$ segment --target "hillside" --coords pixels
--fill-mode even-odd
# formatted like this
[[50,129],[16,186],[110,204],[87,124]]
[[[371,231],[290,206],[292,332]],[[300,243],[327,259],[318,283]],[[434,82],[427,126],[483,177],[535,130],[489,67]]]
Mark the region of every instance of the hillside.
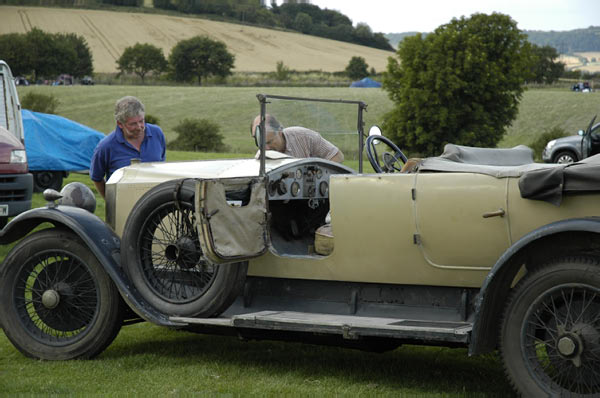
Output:
[[[524,32],[528,37],[529,41],[539,46],[550,46],[555,48],[561,54],[560,61],[563,62],[568,70],[579,70],[592,73],[600,72],[600,27],[594,27],[592,26],[585,29],[578,29],[567,31],[541,31],[525,30]],[[406,37],[413,36],[420,32],[404,32],[402,33],[388,33],[385,36],[393,47],[397,48],[398,44]],[[422,33],[424,36],[428,33]]]
[[51,33],[75,33],[84,37],[88,43],[93,55],[95,72],[116,72],[116,61],[125,48],[136,43],[151,43],[162,49],[166,57],[171,49],[178,41],[198,35],[207,35],[224,42],[235,56],[235,71],[262,72],[275,70],[276,62],[283,61],[286,66],[299,71],[318,70],[331,72],[343,70],[352,56],[364,57],[369,66],[381,71],[385,69],[390,52],[362,46],[290,32],[279,31],[196,18],[153,14],[115,12],[94,10],[11,6],[0,6],[0,34],[15,33],[24,33],[35,27]]

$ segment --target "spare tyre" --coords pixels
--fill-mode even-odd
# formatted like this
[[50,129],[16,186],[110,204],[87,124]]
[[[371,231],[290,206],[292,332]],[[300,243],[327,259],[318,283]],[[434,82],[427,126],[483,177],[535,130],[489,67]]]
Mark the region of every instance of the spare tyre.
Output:
[[136,204],[128,217],[123,232],[121,253],[123,267],[134,285],[147,302],[161,312],[168,315],[191,317],[209,317],[218,315],[229,307],[243,288],[248,266],[247,262],[216,265],[207,261],[201,250],[196,224],[194,206],[194,179],[168,181],[156,186],[144,194]]

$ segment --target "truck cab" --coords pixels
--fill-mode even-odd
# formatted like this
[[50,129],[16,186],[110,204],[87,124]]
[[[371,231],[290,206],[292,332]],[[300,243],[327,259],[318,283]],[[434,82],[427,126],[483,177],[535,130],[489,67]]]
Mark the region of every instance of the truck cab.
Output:
[[24,146],[24,133],[21,115],[21,109],[15,84],[10,68],[5,62],[0,60],[0,227],[4,227],[9,218],[30,209],[33,189],[33,176],[29,173],[26,152]]

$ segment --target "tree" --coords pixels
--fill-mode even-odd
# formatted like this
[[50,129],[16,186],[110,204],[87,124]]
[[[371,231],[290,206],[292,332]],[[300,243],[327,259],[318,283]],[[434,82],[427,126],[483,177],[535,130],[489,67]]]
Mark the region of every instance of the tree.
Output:
[[345,70],[346,74],[353,80],[357,80],[368,76],[368,65],[363,57],[357,56],[353,56],[350,60]]
[[31,59],[29,46],[24,34],[16,33],[12,33],[8,34],[0,35],[0,59],[3,59],[9,66],[14,76],[28,75],[32,72]]
[[92,75],[93,71],[93,59],[91,51],[84,37],[71,33],[59,33],[54,35],[54,39],[70,48],[74,50],[76,55],[76,60],[72,63],[64,66],[61,70],[72,75],[78,79],[87,75]]
[[532,54],[534,58],[533,71],[532,69],[533,76],[531,82],[550,84],[559,80],[565,69],[565,64],[557,61],[559,55],[555,48],[548,46],[541,47],[534,44],[532,44]]
[[159,74],[167,68],[167,61],[161,49],[151,44],[145,43],[147,44],[136,43],[134,46],[126,48],[123,53],[117,61],[118,67],[120,73],[135,73],[140,77],[143,83],[146,75],[151,72]]
[[32,30],[25,34],[25,38],[29,52],[30,62],[30,66],[33,76],[33,80],[36,80],[40,77],[53,78],[62,73],[69,73],[71,66],[77,64],[77,52],[71,46],[69,42],[58,40],[56,36],[45,32],[37,28],[33,28]]
[[274,74],[275,79],[281,81],[288,80],[289,78],[290,72],[291,74],[289,67],[286,66],[283,62],[284,61],[278,61],[276,64],[276,70]]
[[197,84],[201,85],[202,79],[212,75],[224,77],[230,75],[234,64],[235,57],[228,51],[226,46],[223,42],[214,40],[206,36],[196,36],[189,39],[178,42],[173,48],[169,57],[169,63],[171,64],[176,81],[191,81],[195,78],[199,79]]
[[395,105],[392,111],[385,115],[383,127],[389,137],[411,152],[424,156],[439,154],[445,144],[450,142],[463,145],[495,147],[504,134],[506,128],[517,115],[519,101],[524,89],[523,84],[530,77],[531,63],[531,50],[525,36],[510,17],[499,13],[487,14],[474,14],[469,18],[453,19],[449,24],[443,25],[424,38],[421,34],[405,38],[401,43],[395,57],[389,58],[383,86]]
[[310,32],[313,23],[312,20],[311,16],[305,13],[301,12],[299,12],[296,16],[294,20],[294,28],[299,31],[306,34]]
[[172,150],[193,151],[197,151],[206,152],[210,151],[219,152],[226,150],[227,148],[223,143],[223,135],[219,133],[220,127],[215,123],[206,119],[190,119],[186,118],[175,127],[174,131],[178,134],[176,139],[168,143],[167,147]]

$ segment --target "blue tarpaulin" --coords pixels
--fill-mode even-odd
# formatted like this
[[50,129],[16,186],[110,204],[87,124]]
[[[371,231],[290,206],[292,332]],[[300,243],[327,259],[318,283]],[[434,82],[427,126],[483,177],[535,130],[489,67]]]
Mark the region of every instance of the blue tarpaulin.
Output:
[[382,87],[381,83],[367,77],[361,80],[351,83],[350,87],[375,88]]
[[63,117],[57,115],[47,114],[26,110],[22,110],[25,140],[25,147],[30,171],[47,170],[77,171],[84,170],[89,170],[91,158],[98,142],[104,138],[104,134],[86,126]]

